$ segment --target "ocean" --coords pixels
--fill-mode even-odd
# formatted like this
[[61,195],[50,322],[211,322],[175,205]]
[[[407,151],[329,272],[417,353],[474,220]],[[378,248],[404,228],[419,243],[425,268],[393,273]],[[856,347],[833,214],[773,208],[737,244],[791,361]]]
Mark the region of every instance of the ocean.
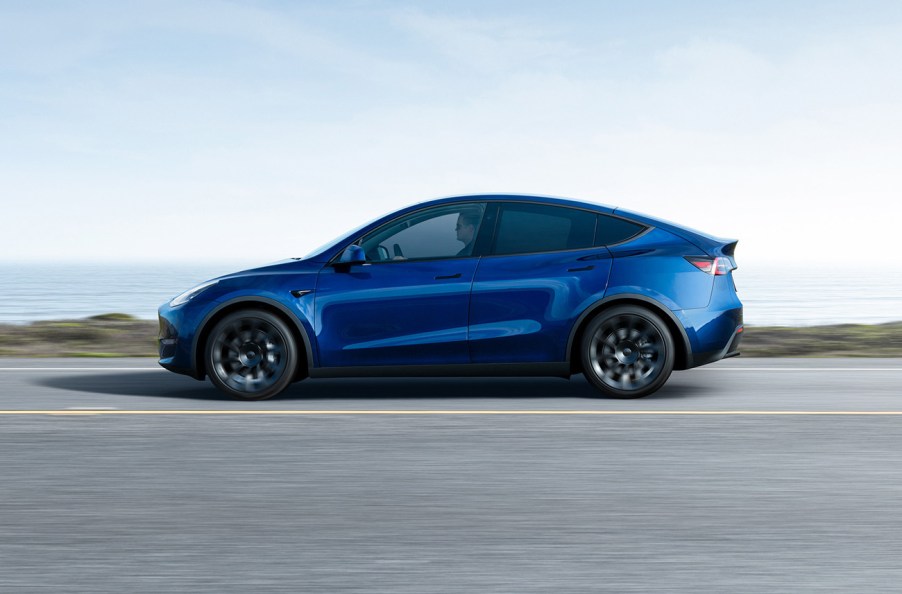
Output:
[[[253,263],[237,264],[42,264],[0,264],[0,323],[20,324],[38,320],[81,318],[104,313],[120,312],[144,319],[155,319],[158,306],[183,291],[209,278],[251,267]],[[767,265],[743,265],[740,261],[740,267],[734,274],[747,325],[805,326],[842,323],[879,323],[902,320],[902,269],[792,267]]]

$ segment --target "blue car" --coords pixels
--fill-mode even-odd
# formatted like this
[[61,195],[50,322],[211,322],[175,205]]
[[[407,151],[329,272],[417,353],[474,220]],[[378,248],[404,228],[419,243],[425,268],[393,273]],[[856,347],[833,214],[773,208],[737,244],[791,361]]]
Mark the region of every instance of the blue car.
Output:
[[408,207],[364,225],[304,257],[227,275],[196,286],[160,307],[159,363],[165,368],[201,380],[208,375],[214,385],[233,398],[265,400],[305,377],[396,376],[570,376],[582,373],[601,395],[631,399],[652,394],[664,384],[673,370],[688,369],[737,355],[743,328],[743,313],[733,280],[735,240],[723,240],[638,213],[596,204],[544,197],[512,195],[481,195],[446,198]]

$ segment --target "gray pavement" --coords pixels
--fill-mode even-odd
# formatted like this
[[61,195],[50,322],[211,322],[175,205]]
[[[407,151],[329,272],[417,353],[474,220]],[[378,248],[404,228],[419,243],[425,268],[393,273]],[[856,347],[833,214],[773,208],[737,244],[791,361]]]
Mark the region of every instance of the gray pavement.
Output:
[[129,410],[247,410],[262,411],[299,410],[556,410],[635,411],[677,410],[722,411],[839,411],[852,410],[871,411],[902,410],[902,359],[731,359],[688,371],[674,372],[667,384],[654,395],[640,400],[602,399],[580,375],[568,380],[549,378],[426,378],[406,379],[390,378],[306,380],[295,384],[274,400],[263,402],[240,402],[223,397],[208,381],[201,382],[163,370],[153,359],[0,359],[0,410],[52,410],[79,407],[107,407]]
[[[157,370],[153,360],[0,360],[0,592],[902,592],[902,415],[810,414],[816,412],[902,412],[902,360],[736,359],[673,375],[667,386],[652,397],[635,401],[598,400],[584,380],[501,379],[329,380],[301,382],[279,399],[251,404],[222,399],[210,385]],[[120,411],[189,411],[193,414],[124,414]],[[558,414],[483,414],[479,412],[551,411]],[[52,414],[8,414],[22,410],[57,411]],[[204,414],[248,410],[272,414]],[[328,414],[300,414],[296,411],[333,411]]]

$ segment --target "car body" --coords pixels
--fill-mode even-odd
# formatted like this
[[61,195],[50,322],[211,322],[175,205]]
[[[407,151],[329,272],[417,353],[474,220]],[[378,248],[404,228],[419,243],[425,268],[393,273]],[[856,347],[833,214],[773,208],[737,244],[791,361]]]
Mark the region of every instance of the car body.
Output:
[[645,396],[661,387],[673,369],[687,369],[737,355],[743,326],[742,309],[733,280],[735,240],[724,240],[641,214],[597,204],[539,196],[475,195],[439,199],[410,206],[366,224],[306,256],[224,276],[195,287],[160,307],[160,365],[202,380],[205,376],[226,393],[242,399],[267,399],[304,377],[521,375],[569,377],[580,372],[604,395],[626,398]]

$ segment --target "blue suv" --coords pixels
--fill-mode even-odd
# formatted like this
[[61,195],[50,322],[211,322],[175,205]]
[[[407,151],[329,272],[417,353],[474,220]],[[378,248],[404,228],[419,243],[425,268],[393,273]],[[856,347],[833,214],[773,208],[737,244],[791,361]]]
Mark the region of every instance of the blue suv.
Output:
[[589,203],[535,196],[483,195],[447,198],[410,206],[365,225],[304,257],[228,275],[198,285],[160,307],[160,365],[170,370],[210,381],[225,393],[241,399],[258,400],[275,396],[293,382],[309,377],[387,376],[571,376],[581,372],[601,394],[618,398],[639,398],[660,389],[674,369],[687,369],[737,355],[743,326],[742,309],[732,277],[736,241],[719,239],[634,212]]

